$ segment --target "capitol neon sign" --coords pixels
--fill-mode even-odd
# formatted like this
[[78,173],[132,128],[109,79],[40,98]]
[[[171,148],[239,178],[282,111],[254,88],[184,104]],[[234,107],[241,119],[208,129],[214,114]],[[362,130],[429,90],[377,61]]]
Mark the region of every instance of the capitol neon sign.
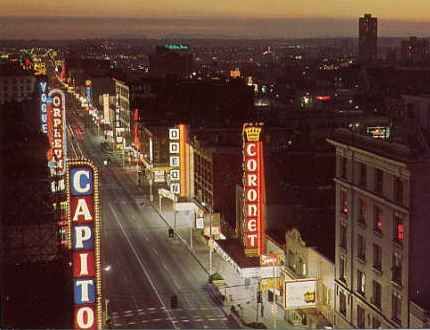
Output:
[[68,162],[67,178],[68,190],[68,200],[69,210],[68,215],[69,231],[70,235],[68,241],[72,251],[73,285],[73,292],[74,300],[73,315],[74,329],[102,329],[102,295],[100,242],[101,230],[101,224],[99,202],[99,180],[97,168],[91,162],[84,160],[73,160]]

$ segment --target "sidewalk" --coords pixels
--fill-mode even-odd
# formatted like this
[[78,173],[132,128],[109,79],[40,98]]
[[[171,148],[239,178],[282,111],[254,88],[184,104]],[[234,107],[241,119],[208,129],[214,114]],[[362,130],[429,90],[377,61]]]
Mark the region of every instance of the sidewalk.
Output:
[[[267,301],[267,295],[263,295],[263,299],[264,305],[262,318],[261,307],[257,316],[257,302],[256,304],[257,288],[255,285],[246,287],[244,279],[240,277],[231,264],[222,259],[221,256],[214,251],[212,261],[213,273],[217,272],[225,279],[225,287],[220,287],[220,292],[225,298],[223,307],[227,315],[232,313],[230,312],[233,305],[240,317],[241,324],[247,328],[246,324],[254,322],[263,322],[267,328],[275,328],[275,322],[278,329],[294,328],[291,324],[284,320],[284,312],[282,306],[276,306],[276,319],[274,311],[273,304]],[[177,213],[176,226],[176,235],[186,246],[209,276],[209,251],[208,240],[197,230],[193,229],[192,242],[193,247],[190,246],[190,218],[181,213]],[[155,195],[152,206],[154,210],[170,227],[174,227],[174,214],[173,210],[168,211],[164,205],[161,214],[158,208],[158,195]]]

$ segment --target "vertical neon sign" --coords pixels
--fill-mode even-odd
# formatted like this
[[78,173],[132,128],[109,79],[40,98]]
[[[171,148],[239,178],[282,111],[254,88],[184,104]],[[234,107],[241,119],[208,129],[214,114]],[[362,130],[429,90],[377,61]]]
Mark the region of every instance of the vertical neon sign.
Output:
[[45,80],[40,80],[39,82],[40,98],[40,114],[41,132],[45,134],[49,133],[48,132],[48,113],[47,108],[48,92],[47,81]]
[[48,112],[48,135],[51,148],[48,154],[48,163],[53,164],[52,167],[55,168],[56,175],[64,175],[65,171],[66,147],[66,129],[65,106],[65,96],[64,92],[58,89],[54,89],[49,92],[48,103],[49,101]]
[[170,157],[169,155],[170,175],[170,191],[174,194],[181,194],[180,169],[180,128],[170,128],[169,131],[169,151]]
[[102,329],[102,311],[101,254],[100,248],[101,224],[99,201],[99,181],[98,170],[91,162],[84,160],[72,160],[67,163],[68,211],[69,234],[68,241],[72,251],[73,285],[74,304],[73,313],[74,329]]
[[265,212],[265,192],[264,169],[262,132],[263,124],[255,124],[245,123],[243,127],[243,177],[244,197],[243,212],[244,216],[243,233],[243,242],[245,250],[245,254],[249,256],[258,256],[264,254]]

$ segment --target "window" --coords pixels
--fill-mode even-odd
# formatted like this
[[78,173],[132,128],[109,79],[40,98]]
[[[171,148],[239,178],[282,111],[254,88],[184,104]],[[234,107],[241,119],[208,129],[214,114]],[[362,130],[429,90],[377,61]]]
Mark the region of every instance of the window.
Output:
[[392,271],[392,278],[393,282],[397,283],[397,284],[401,285],[402,281],[402,258],[400,253],[396,251],[396,252],[393,253],[393,257],[392,264],[393,262]]
[[378,270],[381,271],[382,269],[382,251],[380,246],[376,244],[373,244],[373,267]]
[[349,210],[348,207],[348,200],[347,191],[342,189],[340,191],[340,213],[346,215],[347,215]]
[[402,217],[398,214],[394,214],[393,225],[394,225],[394,229],[393,231],[394,235],[393,240],[398,243],[402,243],[404,239],[405,232],[404,230],[404,226]]
[[341,224],[340,227],[340,247],[344,248],[342,249],[347,249],[347,231],[346,226]]
[[383,212],[381,208],[377,206],[374,206],[374,231],[380,233],[382,233],[383,225]]
[[364,308],[363,308],[359,305],[357,305],[357,327],[363,329],[365,328],[365,312]]
[[357,250],[358,258],[363,261],[367,260],[366,259],[366,246],[365,239],[363,236],[359,234],[357,237]]
[[339,261],[339,278],[341,281],[346,282],[345,271],[345,258],[342,256],[340,256]]
[[340,157],[340,176],[344,179],[348,178],[347,177],[347,159],[344,157]]
[[403,183],[400,179],[400,178],[395,177],[397,178],[394,178],[393,190],[394,194],[394,200],[396,203],[403,204]]
[[372,327],[373,329],[377,329],[381,328],[381,323],[378,318],[374,317],[372,317]]
[[345,318],[346,316],[346,295],[342,292],[340,292],[339,297],[339,311]]
[[378,282],[374,280],[373,283],[373,290],[372,303],[379,308],[381,308],[381,286]]
[[401,297],[399,293],[394,291],[392,295],[392,319],[398,323],[400,324],[401,316]]
[[362,224],[366,224],[367,212],[367,205],[366,201],[362,198],[359,198],[358,203],[359,201],[359,213],[358,222]]
[[367,167],[364,163],[360,163],[360,178],[359,185],[366,187],[367,185]]
[[364,296],[365,296],[365,290],[366,282],[365,284],[366,278],[365,273],[359,270],[357,270],[357,292]]
[[375,189],[376,193],[381,194],[383,193],[383,171],[379,169],[375,169]]

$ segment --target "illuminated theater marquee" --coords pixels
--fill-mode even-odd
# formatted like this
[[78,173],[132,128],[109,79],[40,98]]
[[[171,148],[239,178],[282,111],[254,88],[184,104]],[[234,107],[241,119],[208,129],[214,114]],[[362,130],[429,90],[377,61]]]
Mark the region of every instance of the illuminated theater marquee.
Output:
[[243,131],[243,166],[244,174],[243,178],[244,192],[244,208],[243,241],[245,249],[245,254],[249,256],[257,256],[264,253],[264,241],[265,191],[263,153],[262,130],[262,124],[244,124]]
[[73,309],[73,320],[75,329],[102,329],[102,303],[101,280],[101,268],[100,245],[101,225],[99,203],[99,183],[98,172],[95,166],[88,161],[78,161],[74,160],[68,162],[67,169],[68,202],[69,208],[68,216],[69,228],[69,245],[72,251],[73,285],[74,306]]

